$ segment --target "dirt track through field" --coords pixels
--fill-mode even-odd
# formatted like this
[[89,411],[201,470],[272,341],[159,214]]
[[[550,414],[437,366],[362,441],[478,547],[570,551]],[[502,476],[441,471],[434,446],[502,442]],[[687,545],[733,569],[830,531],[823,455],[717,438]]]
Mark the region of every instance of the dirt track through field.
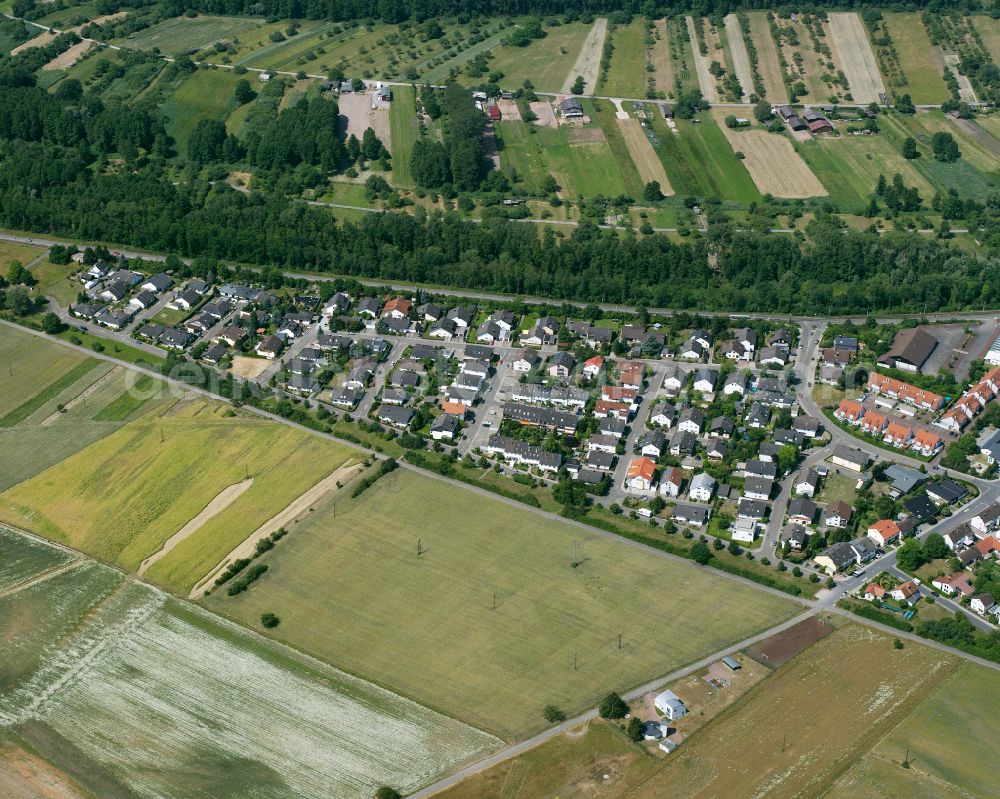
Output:
[[170,553],[176,546],[199,530],[204,524],[227,508],[252,486],[254,482],[254,478],[249,478],[243,481],[229,486],[224,489],[200,512],[165,542],[160,550],[143,560],[138,569],[138,574],[142,575],[157,562]]
[[733,67],[742,89],[742,102],[749,102],[749,94],[754,91],[754,87],[750,61],[739,20],[735,14],[729,14],[724,19],[727,38],[733,63]]
[[714,104],[718,102],[718,95],[716,89],[715,80],[709,70],[709,62],[707,57],[701,55],[694,20],[692,16],[686,16],[686,22],[700,89],[703,96],[708,102]]
[[886,90],[873,52],[864,27],[857,13],[851,12],[829,13],[829,28],[833,41],[833,48],[840,57],[838,61],[846,76],[854,102],[863,103],[880,102],[880,94],[884,94]]
[[563,93],[569,94],[577,76],[582,76],[585,84],[585,92],[593,93],[597,83],[608,22],[606,18],[597,18],[594,23],[583,45],[575,63],[563,86]]
[[[114,367],[98,379],[78,395],[64,405],[64,412],[68,412],[72,410],[102,388],[105,385],[118,377],[124,370],[120,367]],[[49,427],[61,418],[63,414],[57,410],[41,422],[41,427]]]
[[663,195],[670,195],[674,193],[662,163],[651,144],[637,119],[630,118],[617,120],[627,147],[643,182],[648,183],[652,181],[659,182]]
[[363,468],[362,464],[347,462],[301,495],[283,510],[262,525],[232,551],[196,585],[189,594],[189,598],[194,599],[204,595],[206,589],[210,589],[216,576],[232,561],[241,558],[249,558],[254,554],[257,542],[282,527],[286,527],[299,516],[309,511],[310,507],[316,504],[338,489],[337,482],[344,484]]
[[743,163],[762,194],[769,193],[777,197],[796,199],[828,195],[827,191],[793,147],[790,141],[782,135],[768,133],[762,129],[737,131],[729,128],[721,120],[719,125],[734,151],[744,153]]

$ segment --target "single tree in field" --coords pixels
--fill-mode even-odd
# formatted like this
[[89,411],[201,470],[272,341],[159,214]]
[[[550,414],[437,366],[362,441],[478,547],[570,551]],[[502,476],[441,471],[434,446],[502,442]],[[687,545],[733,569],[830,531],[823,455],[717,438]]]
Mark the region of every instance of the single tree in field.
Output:
[[905,159],[912,160],[920,157],[920,153],[918,149],[916,140],[912,137],[907,137],[904,141],[902,147],[902,154]]
[[383,786],[378,788],[375,794],[375,799],[402,799],[401,794],[396,790],[388,786]]
[[543,711],[543,715],[547,722],[554,724],[564,721],[566,717],[565,713],[558,707],[554,705],[547,705]]
[[626,732],[630,740],[634,742],[639,742],[643,740],[644,736],[644,726],[642,721],[637,717],[632,717],[629,721]]
[[585,82],[582,76],[577,76],[571,88],[571,93],[575,95],[582,95],[585,90]]
[[659,202],[664,198],[659,181],[654,180],[646,183],[643,192],[643,200],[650,202]]

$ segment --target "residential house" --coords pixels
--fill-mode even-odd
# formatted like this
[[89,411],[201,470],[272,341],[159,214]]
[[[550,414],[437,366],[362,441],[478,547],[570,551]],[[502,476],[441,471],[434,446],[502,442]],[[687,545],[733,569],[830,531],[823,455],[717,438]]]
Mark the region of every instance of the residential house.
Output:
[[430,428],[430,433],[433,440],[438,441],[452,441],[459,428],[460,422],[456,416],[445,413],[435,418]]
[[678,523],[693,526],[701,527],[709,520],[710,514],[710,508],[703,506],[678,503],[671,511],[671,519]]
[[1000,526],[1000,503],[994,503],[981,511],[970,520],[970,525],[974,531],[981,535],[985,535],[997,531]]
[[787,514],[790,521],[806,525],[812,525],[816,517],[818,507],[812,500],[804,498],[798,497],[789,502]]
[[585,459],[586,465],[590,468],[600,472],[610,472],[614,467],[617,458],[614,452],[609,452],[594,450],[588,452]]
[[553,377],[568,378],[576,364],[575,359],[569,352],[561,351],[554,354],[549,360],[546,370],[549,375]]
[[668,467],[664,471],[661,477],[659,491],[661,495],[671,498],[677,498],[680,494],[681,487],[683,483],[683,473],[678,467]]
[[897,422],[892,422],[886,427],[883,439],[885,443],[897,448],[903,448],[907,446],[913,436],[912,430],[908,427]]
[[693,476],[691,480],[688,492],[688,497],[693,501],[706,503],[711,502],[715,489],[715,479],[706,473],[702,472]]
[[928,497],[933,501],[939,505],[949,505],[967,496],[968,490],[962,485],[950,479],[945,479],[940,481],[928,484],[925,490]]
[[665,429],[670,429],[677,417],[677,410],[673,405],[665,401],[661,401],[654,405],[650,412],[649,423]]
[[788,361],[788,350],[781,347],[769,346],[762,348],[759,352],[758,361],[762,367],[782,367],[786,365]]
[[777,476],[777,466],[773,463],[754,459],[747,462],[744,469],[744,475],[749,476],[764,477],[773,481]]
[[731,539],[736,542],[752,544],[756,538],[758,523],[756,520],[747,518],[737,518],[733,523],[731,527]]
[[870,460],[869,456],[860,450],[844,445],[838,445],[835,449],[830,461],[838,466],[860,473],[865,469]]
[[824,510],[822,518],[822,523],[825,527],[841,529],[846,528],[850,521],[853,515],[853,508],[841,499],[827,505]]
[[705,422],[705,416],[703,412],[696,408],[687,407],[681,412],[678,420],[677,429],[688,432],[695,436],[700,434]]
[[944,444],[941,438],[937,435],[929,431],[923,430],[916,430],[910,445],[912,450],[917,452],[926,457],[930,457],[934,455],[943,448]]
[[651,430],[643,435],[639,442],[639,450],[642,455],[654,459],[659,459],[667,447],[667,437],[665,433],[660,430]]
[[727,396],[738,394],[741,398],[746,394],[746,378],[744,374],[740,372],[731,372],[726,378],[723,385],[722,393]]
[[509,462],[537,468],[550,473],[557,473],[562,463],[562,459],[560,453],[549,453],[542,448],[530,445],[522,441],[494,434],[483,449],[485,453],[499,455]]
[[890,483],[890,495],[894,498],[907,494],[927,480],[926,475],[913,468],[894,463],[885,469],[884,476]]
[[871,435],[876,436],[881,435],[888,425],[888,420],[886,416],[873,410],[867,410],[859,425],[862,431]]
[[926,494],[922,494],[906,499],[903,503],[904,510],[909,514],[909,518],[916,524],[922,524],[934,518],[937,514],[938,508]]
[[862,599],[871,602],[880,602],[885,599],[887,593],[886,589],[879,584],[873,582],[865,587],[862,594]]
[[98,296],[108,302],[117,302],[122,300],[129,293],[129,287],[123,282],[119,280],[115,280],[108,283]]
[[585,378],[593,379],[597,377],[604,365],[605,360],[603,356],[596,355],[584,361],[583,368],[583,374]]
[[985,616],[993,613],[996,603],[993,597],[987,593],[979,593],[970,599],[970,608],[976,613],[981,616]]
[[277,336],[271,335],[258,342],[255,348],[257,354],[267,359],[272,360],[278,356],[284,348],[284,342]]
[[632,461],[629,465],[625,483],[627,489],[637,491],[646,491],[651,490],[656,468],[655,462],[646,457],[642,457]]
[[809,469],[804,474],[800,474],[794,483],[793,490],[797,496],[803,496],[814,497],[818,489],[820,479],[818,473],[813,469]]
[[163,271],[153,275],[139,287],[143,290],[154,294],[158,294],[163,292],[170,288],[173,284],[173,279]]
[[954,552],[959,552],[973,545],[977,540],[975,532],[968,523],[964,523],[942,534],[942,537],[950,550]]
[[664,391],[670,394],[678,394],[683,387],[686,380],[686,374],[675,366],[670,366],[665,369],[663,382],[662,386]]
[[709,435],[717,438],[728,439],[731,437],[735,427],[733,420],[726,416],[718,416],[711,420],[708,429]]
[[728,449],[727,445],[725,441],[717,438],[710,438],[705,445],[705,451],[706,457],[712,460],[720,461],[725,459]]
[[763,477],[750,476],[744,479],[744,495],[751,499],[765,501],[769,500],[773,489],[773,480]]
[[512,369],[516,372],[520,372],[524,373],[528,372],[540,362],[541,358],[534,349],[526,348],[519,351],[514,357],[512,361]]
[[971,576],[966,572],[960,572],[951,575],[932,578],[931,584],[934,588],[947,596],[952,596],[959,593],[963,598],[969,596],[976,592],[971,582]]
[[883,519],[868,527],[867,534],[875,543],[882,547],[888,546],[889,544],[898,542],[900,537],[900,528],[896,521],[889,519]]
[[746,417],[746,422],[747,426],[753,429],[764,429],[769,424],[772,412],[770,407],[755,401],[751,406]]
[[671,437],[670,444],[670,454],[676,457],[685,457],[694,455],[697,442],[696,436],[687,431],[679,430]]
[[686,715],[688,711],[684,704],[676,694],[670,690],[666,690],[656,696],[654,700],[654,706],[656,710],[668,719],[672,721],[676,721]]
[[523,425],[547,428],[568,435],[575,431],[579,418],[576,414],[569,412],[508,402],[503,407],[504,418],[510,420],[518,422]]
[[765,502],[746,497],[739,500],[737,514],[738,518],[752,519],[756,521],[762,520],[766,515],[768,510],[768,506]]
[[934,393],[872,371],[867,386],[870,391],[903,401],[920,408],[933,411],[939,409],[944,403],[944,397]]
[[819,434],[820,430],[819,420],[803,414],[800,414],[793,419],[792,425],[792,429],[806,438],[813,439]]
[[859,402],[852,400],[842,399],[839,404],[838,408],[834,411],[834,416],[839,420],[851,424],[857,424],[862,422],[866,414],[864,406]]
[[795,523],[790,523],[784,528],[781,534],[781,541],[789,543],[791,549],[795,551],[802,551],[808,542],[809,534],[803,525]]
[[699,369],[696,373],[693,387],[695,391],[705,394],[710,394],[714,392],[717,378],[717,372],[710,369]]

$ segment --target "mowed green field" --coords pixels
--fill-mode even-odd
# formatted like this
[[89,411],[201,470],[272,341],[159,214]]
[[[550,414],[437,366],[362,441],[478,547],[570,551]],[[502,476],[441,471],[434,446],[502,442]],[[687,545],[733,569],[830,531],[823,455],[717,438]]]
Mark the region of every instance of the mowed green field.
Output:
[[136,378],[132,371],[106,363],[100,363],[65,386],[61,391],[49,393],[43,402],[35,402],[30,412],[12,426],[0,426],[0,448],[6,453],[5,467],[0,473],[0,492],[35,476],[118,429],[130,419],[162,402],[163,398],[154,389],[154,379],[146,377]]
[[263,559],[271,568],[253,589],[232,599],[220,591],[208,599],[209,607],[251,623],[267,610],[279,614],[283,623],[272,631],[280,639],[436,709],[508,738],[519,737],[545,726],[541,711],[550,702],[570,714],[592,705],[609,689],[626,689],[793,615],[798,605],[689,566],[662,559],[504,502],[433,478],[399,470],[381,479],[358,498],[321,506]]
[[82,289],[81,282],[72,276],[78,268],[77,264],[73,263],[66,265],[54,264],[46,259],[31,268],[31,272],[37,283],[36,292],[44,296],[54,298],[61,307],[66,308],[75,303],[78,295]]
[[[490,70],[503,72],[505,76],[502,82],[504,86],[520,87],[525,79],[530,79],[538,91],[561,92],[568,76],[574,65],[592,26],[577,22],[552,27],[545,26],[546,36],[533,42],[525,48],[502,46],[493,51],[495,57],[489,61]],[[465,84],[479,84],[483,79],[465,76],[459,78]]]
[[184,16],[167,20],[144,30],[134,33],[119,41],[128,47],[145,50],[157,48],[164,54],[171,55],[200,49],[219,41],[231,42],[244,37],[246,33],[262,26],[264,21],[260,19],[241,17],[199,16],[191,18]]
[[[964,663],[957,671],[833,786],[830,796],[857,799],[873,799],[891,796],[926,797],[994,797],[1000,794],[1000,776],[991,758],[984,756],[983,742],[993,740],[1000,711],[1000,673],[971,663]],[[908,757],[910,765],[906,770],[899,765]]]
[[236,84],[245,77],[237,74],[232,70],[211,68],[197,70],[171,95],[161,108],[168,118],[167,130],[176,140],[178,153],[186,155],[188,138],[199,122],[204,119],[216,119],[224,121],[235,106],[233,95]]
[[610,198],[626,192],[625,181],[614,158],[610,147],[597,126],[585,128],[563,125],[556,129],[548,127],[539,128],[535,135],[543,151],[546,167],[556,179],[566,197],[573,199],[583,197],[590,198],[600,194]]
[[0,372],[3,376],[3,389],[0,393],[0,422],[12,412],[19,408],[56,383],[75,367],[86,361],[85,356],[61,346],[47,342],[44,338],[5,326],[0,328]]
[[638,17],[626,25],[620,25],[612,32],[608,34],[614,47],[606,77],[599,79],[595,94],[607,96],[639,98],[645,96],[647,75],[646,68],[646,18]]
[[393,90],[393,101],[390,106],[390,131],[392,151],[392,183],[397,186],[408,187],[413,185],[411,162],[413,148],[419,133],[419,122],[416,116],[414,91],[413,87],[395,86]]
[[678,134],[671,133],[655,106],[648,106],[653,123],[653,128],[660,140],[659,155],[675,193],[682,196],[713,197],[745,204],[761,200],[761,195],[742,162],[738,158],[713,119],[703,114],[699,123],[677,119]]
[[176,546],[151,569],[150,577],[178,590],[188,590],[242,540],[347,460],[348,450],[333,443],[251,415],[229,415],[224,404],[184,397],[143,416],[0,496],[0,519],[133,570],[210,504],[222,490],[251,476],[254,485]]
[[636,200],[641,200],[644,183],[632,158],[617,119],[615,106],[609,101],[595,99],[591,101],[598,122],[603,130],[610,150],[626,188],[626,192]]
[[408,793],[498,746],[497,739],[270,642],[93,561],[83,560],[67,571],[0,598],[0,718],[4,736],[50,762],[102,799],[153,796],[165,799],[263,797],[270,799],[369,799],[380,784],[391,784]]
[[540,143],[545,136],[539,136],[538,129],[527,123],[517,120],[504,120],[494,125],[498,142],[503,144],[499,152],[502,170],[510,177],[516,177],[526,183],[529,187],[538,188],[549,173],[546,165],[544,149]]
[[896,90],[901,94],[909,93],[913,102],[918,104],[939,103],[948,97],[948,91],[934,57],[931,44],[925,28],[918,13],[896,13],[884,11],[883,15],[894,45],[898,54],[901,68],[907,79],[907,85]]

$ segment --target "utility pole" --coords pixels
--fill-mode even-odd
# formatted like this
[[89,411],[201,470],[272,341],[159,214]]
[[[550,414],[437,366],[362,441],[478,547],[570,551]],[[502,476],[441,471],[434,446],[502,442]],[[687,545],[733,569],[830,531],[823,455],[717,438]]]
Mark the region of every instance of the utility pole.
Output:
[[422,541],[419,537],[418,539],[417,546],[417,555],[419,558],[422,554]]
[[620,632],[618,635],[618,650],[622,650],[622,635]]
[[492,596],[492,610],[496,611],[496,593],[494,592]]
[[577,662],[578,658],[577,657],[578,653],[574,651],[574,665],[573,667],[575,672],[577,669]]

